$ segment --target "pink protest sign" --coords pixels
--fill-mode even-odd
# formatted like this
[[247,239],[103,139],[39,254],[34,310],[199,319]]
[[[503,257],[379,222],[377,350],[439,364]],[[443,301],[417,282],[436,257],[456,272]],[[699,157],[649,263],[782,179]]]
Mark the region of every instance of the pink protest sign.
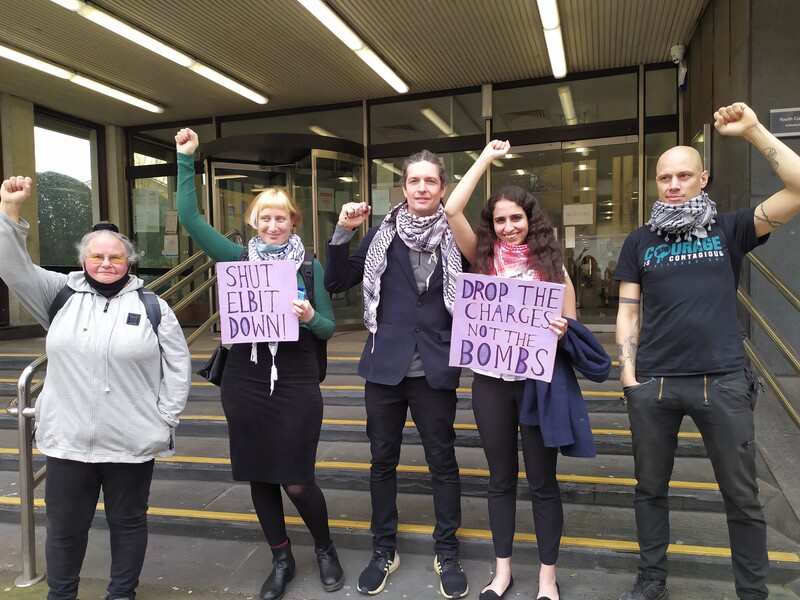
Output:
[[299,320],[292,310],[292,301],[298,297],[297,288],[296,266],[294,261],[269,261],[253,262],[238,261],[234,262],[221,262],[216,265],[218,295],[220,310],[221,339],[223,344],[233,343],[275,341],[296,341],[299,337]]
[[551,382],[558,336],[548,329],[549,322],[561,314],[565,286],[561,284],[462,273],[457,280],[449,365],[479,369],[497,373],[514,375]]

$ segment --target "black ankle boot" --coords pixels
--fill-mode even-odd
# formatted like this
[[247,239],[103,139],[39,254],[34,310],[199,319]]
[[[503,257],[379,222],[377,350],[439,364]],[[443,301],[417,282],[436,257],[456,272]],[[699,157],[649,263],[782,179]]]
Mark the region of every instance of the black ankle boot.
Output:
[[272,549],[273,556],[272,563],[274,568],[262,586],[259,597],[263,600],[280,600],[284,596],[287,584],[293,579],[295,572],[295,561],[292,554],[290,542],[287,539],[287,543],[281,547]]
[[315,552],[317,559],[323,589],[328,592],[336,591],[344,586],[344,575],[343,570],[340,564],[336,550],[332,540],[330,540],[321,546],[315,544]]

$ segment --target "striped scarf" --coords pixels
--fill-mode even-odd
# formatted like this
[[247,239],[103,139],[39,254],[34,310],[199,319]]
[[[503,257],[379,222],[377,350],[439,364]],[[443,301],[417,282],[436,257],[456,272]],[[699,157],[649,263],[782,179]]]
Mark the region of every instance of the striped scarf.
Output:
[[458,249],[441,205],[433,215],[421,217],[409,213],[406,201],[391,210],[384,219],[369,246],[365,260],[363,280],[364,304],[364,325],[374,335],[377,330],[377,310],[380,300],[381,278],[387,266],[387,252],[396,234],[411,249],[421,252],[431,253],[431,261],[437,261],[436,249],[441,247],[443,275],[443,295],[446,308],[452,314],[455,295],[456,277],[462,270],[461,254]]

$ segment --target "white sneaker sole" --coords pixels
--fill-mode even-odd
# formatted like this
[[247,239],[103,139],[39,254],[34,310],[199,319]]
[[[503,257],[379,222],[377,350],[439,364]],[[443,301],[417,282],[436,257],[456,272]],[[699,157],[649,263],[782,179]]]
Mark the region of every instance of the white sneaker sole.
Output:
[[393,562],[389,566],[389,568],[384,578],[379,587],[373,590],[363,590],[359,587],[357,588],[360,593],[368,595],[376,595],[384,590],[389,575],[395,572],[399,568],[400,564],[400,558],[399,553],[395,551],[395,557]]
[[[443,597],[449,600],[461,598],[465,597],[469,592],[469,586],[467,583],[467,586],[463,593],[456,595],[449,595],[446,593],[440,579],[440,592]],[[434,556],[433,566],[436,573],[441,576],[441,571],[436,556]]]

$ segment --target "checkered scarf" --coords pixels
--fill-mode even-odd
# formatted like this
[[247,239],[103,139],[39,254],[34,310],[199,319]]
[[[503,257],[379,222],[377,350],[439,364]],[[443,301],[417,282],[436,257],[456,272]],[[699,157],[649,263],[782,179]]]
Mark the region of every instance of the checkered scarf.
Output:
[[[441,247],[444,284],[443,295],[446,308],[452,314],[455,295],[456,277],[462,270],[461,254],[458,249],[441,205],[433,215],[421,217],[409,213],[406,201],[391,210],[384,219],[370,244],[365,260],[363,281],[364,303],[364,324],[371,333],[375,334],[377,330],[377,310],[380,300],[381,278],[387,266],[387,251],[395,236],[399,235],[402,241],[411,249],[421,252],[431,253],[431,261],[437,262],[436,249]],[[426,290],[429,286],[429,279],[426,283]]]
[[716,205],[705,192],[701,191],[699,195],[679,205],[665,203],[659,200],[654,204],[650,220],[645,224],[650,226],[651,231],[656,232],[660,236],[664,233],[664,238],[668,243],[670,235],[674,235],[676,242],[682,238],[688,241],[694,236],[699,239],[707,238],[711,225],[715,222],[714,218],[717,214]]
[[494,245],[494,254],[490,269],[489,275],[495,275],[501,277],[513,278],[525,273],[530,269],[529,262],[529,246],[526,244],[511,244],[499,240],[495,240]]

